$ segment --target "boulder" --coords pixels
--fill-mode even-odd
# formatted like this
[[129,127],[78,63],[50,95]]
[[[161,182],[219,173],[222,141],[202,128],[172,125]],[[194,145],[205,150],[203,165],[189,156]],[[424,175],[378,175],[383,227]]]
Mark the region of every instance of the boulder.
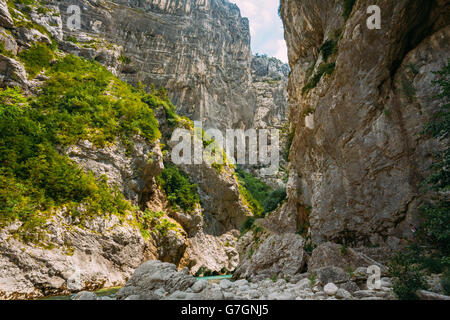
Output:
[[208,282],[205,280],[198,280],[198,281],[194,283],[194,284],[191,288],[194,293],[198,293],[202,291],[208,286]]
[[[173,264],[161,262],[162,261],[153,260],[143,264],[135,271],[133,275],[124,287],[119,290],[116,295],[116,299],[123,300],[131,296],[137,296],[147,300],[156,300],[160,297],[154,292],[157,290],[162,288],[170,295],[177,291],[181,292],[185,291],[193,285],[197,281],[191,274],[190,276],[188,269],[182,269],[181,271],[177,271],[177,267]],[[170,298],[176,298],[174,295]]]
[[96,294],[92,292],[83,291],[74,295],[71,299],[74,300],[98,300],[98,298]]
[[5,0],[0,0],[0,26],[7,28],[11,28],[14,27],[14,23],[9,12],[7,4]]
[[340,268],[331,266],[329,267],[324,267],[316,270],[315,273],[317,277],[318,280],[324,285],[331,282],[334,283],[338,284],[340,283],[344,283],[350,280],[350,275],[346,272]]
[[324,288],[324,292],[329,296],[335,296],[339,289],[334,283],[327,283]]
[[340,285],[340,288],[345,290],[351,293],[353,293],[360,290],[359,286],[354,282],[353,281],[349,281]]
[[9,86],[11,87],[18,86],[22,88],[28,88],[28,81],[27,74],[25,70],[23,65],[18,61],[9,57],[0,54],[0,87],[4,87]]
[[450,296],[443,295],[428,291],[424,290],[420,290],[418,291],[417,292],[417,296],[422,300],[450,300]]
[[260,278],[269,278],[275,275],[279,277],[291,277],[302,271],[305,265],[307,256],[304,250],[304,240],[300,235],[287,233],[282,235],[273,234],[269,235],[256,249],[251,249],[254,253],[247,252],[241,253],[241,261],[233,276],[239,278],[251,278],[255,277]]
[[17,42],[16,42],[14,37],[5,29],[1,27],[0,28],[0,43],[4,43],[3,44],[5,50],[10,52],[14,55],[16,55],[18,51],[18,47]]
[[344,270],[346,270],[350,268],[354,270],[361,266],[366,268],[372,265],[376,265],[385,270],[385,267],[367,256],[354,250],[335,243],[328,242],[320,245],[314,249],[308,263],[308,271],[312,271],[324,267],[331,266],[338,267]]

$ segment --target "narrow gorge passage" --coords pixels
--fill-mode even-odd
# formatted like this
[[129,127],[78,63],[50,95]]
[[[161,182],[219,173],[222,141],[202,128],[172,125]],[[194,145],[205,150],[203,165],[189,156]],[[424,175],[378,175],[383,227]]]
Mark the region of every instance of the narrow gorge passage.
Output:
[[138,0],[0,0],[0,300],[31,300],[64,297],[77,300],[450,300],[448,173],[448,119],[450,52],[450,0],[389,0]]

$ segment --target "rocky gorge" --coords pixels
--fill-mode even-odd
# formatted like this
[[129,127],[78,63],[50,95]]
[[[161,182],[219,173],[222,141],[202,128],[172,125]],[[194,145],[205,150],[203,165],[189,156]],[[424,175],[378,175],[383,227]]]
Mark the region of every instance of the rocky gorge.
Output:
[[[434,153],[444,151],[449,141],[418,134],[443,102],[432,98],[440,93],[433,83],[449,62],[450,2],[445,0],[424,1],[376,1],[382,13],[381,29],[367,28],[369,1],[281,0],[279,12],[284,24],[290,64],[251,52],[249,22],[235,5],[226,0],[132,0],[10,1],[0,0],[0,94],[2,139],[1,143],[0,244],[0,299],[31,299],[64,294],[75,300],[384,300],[397,299],[390,259],[413,239],[422,222],[417,213],[437,193],[421,191],[421,182],[429,175]],[[175,165],[170,158],[174,144],[170,137],[176,129],[186,129],[196,138],[193,121],[203,121],[204,128],[233,129],[277,129],[281,131],[280,170],[273,176],[264,176],[264,166],[221,164]],[[259,188],[286,190],[285,194],[269,212],[262,212],[250,189],[256,180],[244,180],[241,170],[257,178]],[[425,290],[417,290],[417,297],[426,300],[447,300],[442,271],[427,275]],[[233,273],[233,279],[214,284],[194,276]],[[102,298],[93,293],[97,288],[122,287],[116,294]]]

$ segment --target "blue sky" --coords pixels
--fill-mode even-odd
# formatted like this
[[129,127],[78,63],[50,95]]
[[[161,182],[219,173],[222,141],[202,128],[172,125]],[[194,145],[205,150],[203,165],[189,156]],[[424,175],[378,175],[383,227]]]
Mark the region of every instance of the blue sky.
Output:
[[275,57],[286,63],[288,63],[286,43],[284,39],[283,23],[278,15],[278,7],[280,3],[280,0],[228,0],[231,2],[236,3],[241,10],[241,15],[248,18],[250,21],[250,31],[252,38],[252,49],[253,53],[267,54],[268,56]]
[[237,4],[241,11],[241,15],[248,18],[250,22],[250,26],[252,46],[252,52],[254,53],[266,54],[277,58],[284,62],[288,63],[286,44],[284,40],[284,34],[282,22],[278,15],[279,0],[229,0],[229,1]]

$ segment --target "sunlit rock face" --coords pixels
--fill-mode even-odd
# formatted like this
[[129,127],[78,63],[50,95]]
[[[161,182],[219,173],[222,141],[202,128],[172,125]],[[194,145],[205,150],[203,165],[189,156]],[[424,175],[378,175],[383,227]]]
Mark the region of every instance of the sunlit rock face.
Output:
[[[87,1],[77,0],[59,4],[65,22],[71,15],[66,13],[69,5],[79,5],[82,11],[81,20],[81,31],[93,36],[99,36],[122,47],[122,55],[128,60],[118,67],[118,75],[123,79],[134,84],[141,82],[145,84],[154,83],[156,87],[166,87],[172,100],[177,107],[179,112],[194,119],[204,121],[205,126],[221,128],[246,128],[252,125],[256,99],[252,86],[250,65],[252,58],[250,47],[249,19],[242,18],[238,7],[225,0],[174,0],[126,1],[122,0],[108,1]],[[75,35],[80,35],[80,31],[75,31]]]
[[[291,129],[295,133],[290,153],[290,177],[288,185],[289,202],[274,220],[280,221],[285,230],[295,232],[295,226],[301,226],[309,219],[313,241],[318,242],[345,240],[349,243],[380,243],[409,237],[416,221],[414,217],[425,198],[418,187],[428,173],[433,153],[444,146],[419,134],[440,103],[432,98],[437,92],[431,81],[437,77],[432,71],[441,70],[448,61],[450,49],[449,4],[444,1],[376,1],[381,10],[381,30],[367,28],[367,9],[374,1],[357,0],[347,20],[343,16],[343,1],[281,0],[281,15],[284,22],[291,72],[288,85]],[[308,88],[312,78],[318,73],[319,66],[335,63],[329,75],[324,74],[319,81]],[[337,41],[336,48],[326,60],[321,46],[328,40]]]

